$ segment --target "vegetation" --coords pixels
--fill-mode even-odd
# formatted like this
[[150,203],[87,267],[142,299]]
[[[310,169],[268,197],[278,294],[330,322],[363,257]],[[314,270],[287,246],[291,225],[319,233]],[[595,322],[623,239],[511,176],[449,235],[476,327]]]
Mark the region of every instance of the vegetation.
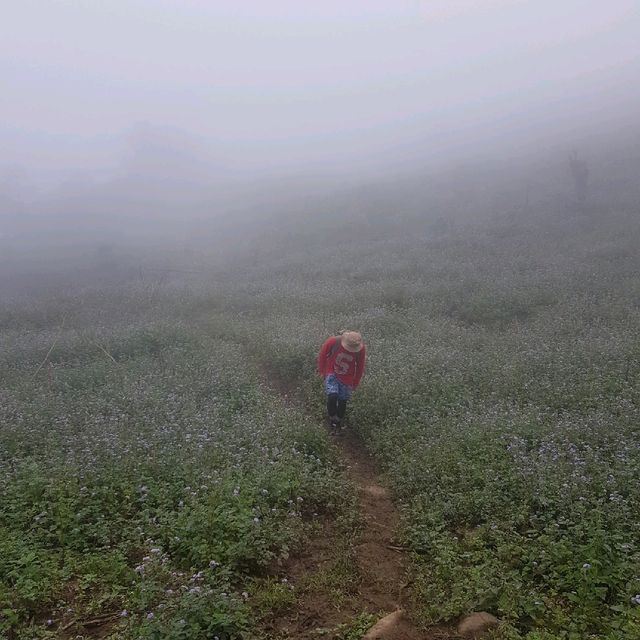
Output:
[[110,614],[111,638],[248,638],[258,616],[292,606],[291,593],[275,580],[255,580],[297,546],[308,522],[350,510],[349,493],[319,422],[293,406],[286,408],[260,380],[259,364],[273,386],[297,387],[317,417],[322,408],[313,355],[326,335],[345,327],[361,329],[369,347],[368,372],[352,403],[350,423],[378,459],[403,510],[403,536],[412,557],[414,611],[426,625],[482,608],[502,619],[499,637],[513,639],[632,639],[640,636],[640,353],[637,340],[640,319],[640,220],[628,213],[607,216],[496,221],[481,228],[460,226],[437,233],[417,217],[398,221],[398,230],[382,234],[375,223],[330,243],[289,229],[286,252],[277,252],[280,231],[252,247],[251,256],[206,276],[177,276],[153,291],[130,282],[85,289],[81,297],[7,302],[0,315],[1,405],[0,601],[4,603],[2,630],[12,638],[48,637]]
[[[510,221],[506,238],[504,222],[461,231],[435,241],[417,223],[412,233],[374,242],[363,231],[355,242],[305,253],[305,260],[278,267],[277,278],[266,268],[248,274],[255,308],[242,319],[257,352],[285,379],[303,377],[311,398],[320,396],[313,372],[313,354],[321,337],[342,327],[358,327],[366,336],[370,352],[367,379],[354,397],[351,425],[378,457],[404,510],[405,540],[412,553],[416,609],[425,623],[447,620],[473,610],[490,610],[502,619],[501,635],[510,638],[636,638],[640,632],[640,452],[639,403],[640,256],[626,248],[640,240],[638,218],[621,214],[607,218]],[[400,220],[398,227],[406,232],[411,223]],[[236,283],[235,295],[249,297]]]
[[[1,450],[0,563],[1,631],[10,638],[60,637],[65,632],[110,628],[111,638],[233,638],[250,628],[252,601],[268,601],[251,587],[249,577],[265,571],[299,544],[306,528],[325,514],[338,513],[345,503],[345,491],[326,438],[304,417],[284,407],[265,390],[237,344],[214,339],[182,324],[144,320],[138,325],[120,324],[98,330],[71,310],[61,333],[55,328],[33,330],[5,329],[2,355]],[[37,374],[39,362],[53,341],[57,347]],[[117,308],[119,300],[113,297],[105,303]]]

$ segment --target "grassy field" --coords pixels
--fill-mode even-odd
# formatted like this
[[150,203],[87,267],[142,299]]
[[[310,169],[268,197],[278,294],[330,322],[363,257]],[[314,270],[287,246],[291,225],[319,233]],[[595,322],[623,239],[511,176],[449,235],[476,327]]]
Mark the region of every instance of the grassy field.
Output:
[[[0,507],[0,635],[11,638],[72,637],[99,634],[121,638],[235,638],[257,623],[248,599],[292,600],[289,595],[271,587],[263,594],[253,580],[294,550],[317,519],[342,512],[348,497],[325,436],[306,417],[285,408],[263,385],[237,343],[214,338],[182,323],[170,297],[143,310],[139,300],[104,290],[93,299],[48,301],[2,315],[0,434],[2,503]],[[37,370],[52,344],[56,344],[41,370]]]
[[406,543],[413,553],[415,605],[425,623],[451,618],[470,610],[491,610],[504,621],[501,636],[536,638],[636,638],[640,632],[640,482],[640,431],[638,410],[640,302],[640,223],[636,215],[613,214],[604,218],[507,220],[433,239],[433,231],[399,221],[397,232],[378,235],[376,226],[317,249],[306,246],[301,254],[284,253],[271,270],[267,258],[235,288],[236,305],[247,304],[242,321],[257,352],[286,379],[303,380],[314,390],[312,357],[320,337],[344,327],[357,327],[365,334],[371,351],[367,378],[354,400],[352,425],[379,459],[404,510]]
[[[249,638],[259,626],[257,607],[295,606],[295,599],[278,587],[274,601],[251,592],[256,579],[298,545],[319,518],[349,515],[350,493],[319,420],[322,399],[312,360],[324,337],[343,328],[361,329],[369,348],[368,371],[351,407],[350,424],[377,458],[402,509],[404,542],[411,554],[414,610],[424,624],[453,619],[467,611],[488,610],[503,620],[497,638],[631,640],[640,637],[640,252],[640,218],[636,213],[497,220],[484,225],[442,229],[417,219],[345,226],[339,235],[333,227],[277,229],[228,266],[206,271],[201,255],[188,258],[198,274],[175,276],[151,286],[122,271],[116,284],[90,284],[56,297],[40,292],[5,302],[0,313],[0,463],[3,500],[0,510],[0,628],[10,638],[56,637],[96,619],[113,638]],[[259,375],[262,368],[281,386],[297,387],[308,400],[309,414],[282,405]]]

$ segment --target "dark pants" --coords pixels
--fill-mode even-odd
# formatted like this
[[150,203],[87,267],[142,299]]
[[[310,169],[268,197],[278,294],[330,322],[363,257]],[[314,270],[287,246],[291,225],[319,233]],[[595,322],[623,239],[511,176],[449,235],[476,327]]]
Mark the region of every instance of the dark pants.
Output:
[[330,417],[337,416],[341,420],[344,418],[346,413],[347,401],[339,399],[337,394],[327,394],[327,412]]

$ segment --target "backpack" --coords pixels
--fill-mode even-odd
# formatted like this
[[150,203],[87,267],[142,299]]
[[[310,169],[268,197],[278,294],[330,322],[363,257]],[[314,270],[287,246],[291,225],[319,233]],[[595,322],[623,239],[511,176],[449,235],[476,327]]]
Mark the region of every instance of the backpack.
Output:
[[336,335],[333,343],[329,348],[326,355],[326,359],[329,360],[339,348],[341,343],[340,340],[341,340],[341,336],[340,335]]

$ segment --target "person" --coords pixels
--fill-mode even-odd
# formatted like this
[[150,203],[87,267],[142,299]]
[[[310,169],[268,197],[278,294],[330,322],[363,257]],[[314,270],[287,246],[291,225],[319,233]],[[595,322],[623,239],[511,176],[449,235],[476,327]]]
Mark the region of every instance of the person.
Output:
[[317,366],[319,374],[324,377],[324,388],[327,398],[327,412],[330,425],[334,428],[340,427],[345,417],[347,404],[353,391],[359,384],[364,373],[365,366],[366,350],[361,334],[355,331],[342,331],[336,336],[331,336],[324,341],[317,356]]

